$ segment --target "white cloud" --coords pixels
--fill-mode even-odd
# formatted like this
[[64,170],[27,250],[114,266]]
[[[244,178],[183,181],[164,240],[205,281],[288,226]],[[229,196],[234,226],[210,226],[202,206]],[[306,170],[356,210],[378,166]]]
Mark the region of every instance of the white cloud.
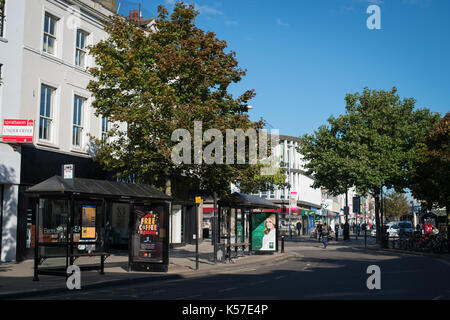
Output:
[[223,15],[223,12],[215,8],[205,5],[201,5],[196,3],[195,5],[195,9],[199,11],[202,14],[222,15]]
[[281,26],[288,27],[289,25],[288,23],[284,22],[279,18],[277,20],[277,24]]
[[238,22],[233,20],[226,20],[225,23],[227,26],[234,25],[238,25]]

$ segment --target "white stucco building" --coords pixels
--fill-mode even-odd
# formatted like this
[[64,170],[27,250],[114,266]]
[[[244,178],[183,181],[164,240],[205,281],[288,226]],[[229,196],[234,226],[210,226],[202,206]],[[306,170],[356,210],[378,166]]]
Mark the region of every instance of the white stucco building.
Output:
[[30,238],[34,230],[33,226],[35,217],[34,203],[23,193],[27,187],[61,172],[61,165],[65,163],[75,163],[78,177],[101,178],[102,172],[98,166],[92,165],[92,146],[89,139],[89,134],[100,137],[107,131],[107,120],[95,116],[91,97],[86,87],[93,78],[85,68],[94,66],[93,58],[87,54],[87,46],[106,38],[103,24],[116,10],[116,0],[5,0],[3,32],[0,36],[0,61],[2,82],[0,86],[0,134],[3,133],[3,119],[25,119],[34,121],[33,143],[22,144],[0,143],[1,229],[1,261],[14,261],[26,256],[32,250]]

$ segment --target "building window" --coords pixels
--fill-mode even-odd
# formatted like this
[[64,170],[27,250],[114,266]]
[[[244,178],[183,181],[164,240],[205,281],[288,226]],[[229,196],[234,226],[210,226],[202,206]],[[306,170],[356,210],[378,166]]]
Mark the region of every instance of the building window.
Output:
[[108,117],[103,117],[102,119],[101,134],[102,140],[106,140],[107,134],[107,133],[109,129]]
[[56,49],[56,27],[57,19],[49,14],[45,14],[44,27],[43,49],[43,51],[50,54],[55,55]]
[[81,67],[81,68],[85,68],[86,64],[86,39],[88,35],[87,33],[81,30],[77,30],[76,41],[75,63],[75,65]]
[[5,0],[0,0],[0,37],[3,37],[4,26],[5,10]]
[[72,140],[72,145],[80,147],[82,142],[82,133],[83,129],[82,122],[83,115],[82,117],[83,109],[84,99],[80,97],[76,96],[74,98],[73,127],[73,131]]
[[51,139],[52,115],[53,111],[54,89],[44,85],[41,85],[40,109],[39,130],[39,139],[49,140]]

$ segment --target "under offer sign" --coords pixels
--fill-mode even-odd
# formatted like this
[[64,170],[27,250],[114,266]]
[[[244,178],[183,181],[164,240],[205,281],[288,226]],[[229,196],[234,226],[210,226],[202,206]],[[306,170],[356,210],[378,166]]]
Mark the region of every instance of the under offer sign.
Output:
[[33,139],[33,120],[27,119],[29,120],[17,119],[4,119],[3,126],[3,134],[2,141],[8,143],[32,143]]

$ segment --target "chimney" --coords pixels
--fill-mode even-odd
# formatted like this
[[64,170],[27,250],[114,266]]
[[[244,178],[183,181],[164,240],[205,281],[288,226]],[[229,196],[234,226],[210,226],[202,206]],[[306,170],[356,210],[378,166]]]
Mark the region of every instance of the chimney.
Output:
[[142,13],[138,10],[130,10],[129,17],[130,21],[142,21]]

